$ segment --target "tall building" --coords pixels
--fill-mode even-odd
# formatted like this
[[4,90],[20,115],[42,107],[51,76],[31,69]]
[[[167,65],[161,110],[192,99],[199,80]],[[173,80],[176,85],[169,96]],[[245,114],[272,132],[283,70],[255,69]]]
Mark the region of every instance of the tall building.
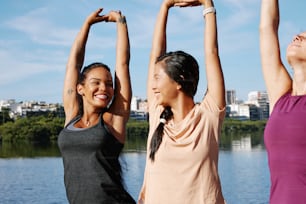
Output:
[[133,96],[131,100],[131,111],[137,111],[138,109],[138,104],[140,100],[140,98]]
[[226,90],[226,104],[236,104],[236,91],[234,90]]
[[[254,105],[258,108],[257,112],[258,118],[256,118],[260,120],[264,119],[268,119],[269,117],[269,101],[267,92],[263,91],[253,91],[248,94],[248,102],[246,103]],[[255,116],[254,119],[256,119]]]
[[131,104],[131,108],[130,117],[131,119],[140,120],[146,120],[148,119],[147,106],[147,101],[137,97],[132,97]]
[[226,115],[227,117],[234,118],[240,120],[261,120],[268,119],[269,117],[269,102],[267,93],[262,91],[253,91],[248,94],[248,101],[240,103],[236,98],[236,94],[235,90],[227,90],[226,93],[226,100],[227,104]]

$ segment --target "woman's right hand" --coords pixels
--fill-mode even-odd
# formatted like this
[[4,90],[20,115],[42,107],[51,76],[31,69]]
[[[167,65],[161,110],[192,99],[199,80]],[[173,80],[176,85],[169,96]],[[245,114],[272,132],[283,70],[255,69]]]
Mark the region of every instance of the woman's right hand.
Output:
[[105,18],[103,19],[107,22],[116,22],[120,21],[120,20],[123,16],[121,12],[122,11],[110,11],[109,14],[104,15]]
[[193,6],[197,6],[201,5],[201,1],[200,3],[199,0],[165,0],[164,2],[167,6],[169,8],[174,6],[183,7]]
[[197,0],[205,7],[209,7],[213,6],[213,0]]
[[92,13],[87,17],[86,21],[89,25],[96,24],[94,23],[105,21],[106,19],[105,15],[100,15],[100,14],[103,10],[103,8],[100,8],[98,9]]

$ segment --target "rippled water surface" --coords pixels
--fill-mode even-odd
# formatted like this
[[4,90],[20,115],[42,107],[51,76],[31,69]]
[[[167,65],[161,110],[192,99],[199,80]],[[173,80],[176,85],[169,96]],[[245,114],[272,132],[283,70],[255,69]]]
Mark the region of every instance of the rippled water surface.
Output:
[[[4,158],[0,159],[0,204],[10,203],[15,204],[23,203],[36,204],[56,204],[67,203],[65,195],[63,180],[63,169],[61,157],[35,157],[33,158],[16,158],[8,159]],[[264,149],[237,150],[234,149],[227,151],[220,150],[219,165],[219,172],[221,179],[224,196],[228,204],[261,204],[268,203],[269,191],[269,176],[266,153]],[[128,190],[136,200],[141,186],[145,162],[145,152],[139,153],[124,153],[123,157],[125,172],[124,176]]]

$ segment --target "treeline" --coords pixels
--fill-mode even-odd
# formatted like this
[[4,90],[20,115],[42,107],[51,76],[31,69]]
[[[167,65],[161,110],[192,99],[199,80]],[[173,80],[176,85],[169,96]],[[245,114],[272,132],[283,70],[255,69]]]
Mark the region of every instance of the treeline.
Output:
[[[64,124],[64,119],[53,115],[47,116],[35,116],[24,118],[20,118],[14,121],[10,121],[0,125],[0,139],[4,142],[31,141],[34,142],[49,142],[56,141],[59,133],[62,129]],[[226,119],[222,127],[222,138],[228,135],[234,135],[238,137],[242,134],[252,133],[256,132],[260,134],[263,132],[266,122],[267,121],[241,121]],[[128,143],[135,145],[142,144],[147,138],[149,127],[148,122],[144,121],[140,121],[130,120],[127,125],[127,139]]]
[[243,121],[229,119],[225,119],[225,121],[222,127],[222,132],[227,133],[236,132],[242,132],[246,133],[251,132],[263,132],[266,124],[266,120],[262,120],[252,121],[249,120]]
[[[54,116],[51,114],[47,116],[34,116],[16,119],[15,121],[9,121],[0,125],[0,141],[7,142],[27,141],[38,142],[49,142],[56,141],[59,133],[64,127],[64,118]],[[130,120],[127,125],[127,139],[135,141],[140,140],[146,140],[148,132],[148,123],[144,121],[141,122],[133,120]]]
[[0,139],[5,142],[29,141],[38,142],[49,142],[53,140],[57,140],[57,136],[63,127],[64,119],[59,117],[34,116],[33,117],[19,118],[14,121],[6,122],[0,126]]

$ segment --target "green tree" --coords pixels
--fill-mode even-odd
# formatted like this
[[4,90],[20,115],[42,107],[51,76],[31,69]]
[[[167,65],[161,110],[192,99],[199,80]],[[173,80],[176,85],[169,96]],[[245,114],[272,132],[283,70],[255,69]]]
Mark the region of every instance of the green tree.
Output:
[[0,125],[1,125],[7,122],[14,121],[12,120],[14,119],[10,118],[9,113],[10,113],[10,109],[5,107],[2,107],[1,111],[0,112],[1,119],[0,121]]

